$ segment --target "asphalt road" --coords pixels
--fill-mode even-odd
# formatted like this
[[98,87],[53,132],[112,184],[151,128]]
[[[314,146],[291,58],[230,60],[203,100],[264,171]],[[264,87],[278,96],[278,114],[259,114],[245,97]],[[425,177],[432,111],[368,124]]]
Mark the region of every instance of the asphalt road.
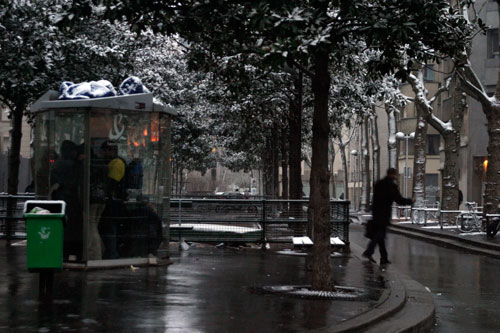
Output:
[[[387,237],[387,247],[390,259],[397,270],[411,277],[431,290],[436,307],[436,323],[435,332],[500,332],[500,260],[490,258],[479,255],[466,253],[398,235],[389,233]],[[351,241],[364,247],[368,241],[363,236],[361,226],[351,224]],[[377,248],[375,257],[378,262],[379,257]]]

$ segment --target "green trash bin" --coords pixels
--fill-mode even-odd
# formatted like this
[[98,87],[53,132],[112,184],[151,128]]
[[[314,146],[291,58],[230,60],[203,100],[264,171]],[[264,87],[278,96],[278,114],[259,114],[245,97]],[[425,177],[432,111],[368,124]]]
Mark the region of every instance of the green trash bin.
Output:
[[[34,200],[25,201],[24,210],[24,216],[26,220],[27,248],[27,267],[29,271],[62,270],[63,254],[63,220],[65,216],[65,207],[66,205],[64,201]],[[50,214],[42,214],[30,213],[34,207],[50,210]]]

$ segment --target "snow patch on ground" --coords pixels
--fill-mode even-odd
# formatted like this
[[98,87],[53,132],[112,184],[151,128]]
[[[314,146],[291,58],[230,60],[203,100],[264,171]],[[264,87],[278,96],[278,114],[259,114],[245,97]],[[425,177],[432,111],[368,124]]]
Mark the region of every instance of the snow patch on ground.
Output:
[[[244,227],[238,226],[234,226],[218,224],[183,224],[180,226],[184,229],[192,229],[193,231],[208,232],[229,232],[238,233],[242,234],[252,232],[257,232],[261,231],[261,228]],[[171,224],[171,227],[175,227],[175,224]]]
[[266,286],[262,287],[263,290],[270,293],[283,294],[291,296],[299,297],[303,298],[324,299],[352,300],[356,300],[367,295],[367,290],[361,288],[340,286],[335,286],[336,291],[321,291],[311,290],[309,286],[304,286],[284,285],[282,286]]
[[467,236],[482,235],[486,235],[486,232],[471,232],[469,233],[459,233],[460,236]]
[[[309,254],[306,252],[289,249],[283,249],[285,250],[276,251],[277,254],[287,255],[294,256],[306,256]],[[333,252],[332,254],[331,252],[331,257],[344,257],[345,255],[341,253],[337,252]]]

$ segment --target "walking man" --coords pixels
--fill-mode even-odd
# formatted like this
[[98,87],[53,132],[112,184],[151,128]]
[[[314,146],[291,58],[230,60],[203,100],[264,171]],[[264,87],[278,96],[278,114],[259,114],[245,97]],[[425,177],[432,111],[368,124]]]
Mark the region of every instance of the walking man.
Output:
[[386,177],[376,183],[374,187],[372,210],[372,220],[368,222],[369,224],[367,231],[367,235],[370,239],[367,249],[363,252],[362,256],[374,263],[376,263],[372,256],[375,250],[376,245],[378,245],[381,257],[380,264],[384,265],[392,263],[388,259],[388,255],[385,246],[386,227],[390,224],[392,213],[392,203],[395,202],[400,205],[411,205],[416,199],[403,198],[399,191],[396,181],[398,175],[397,170],[393,168],[388,168]]

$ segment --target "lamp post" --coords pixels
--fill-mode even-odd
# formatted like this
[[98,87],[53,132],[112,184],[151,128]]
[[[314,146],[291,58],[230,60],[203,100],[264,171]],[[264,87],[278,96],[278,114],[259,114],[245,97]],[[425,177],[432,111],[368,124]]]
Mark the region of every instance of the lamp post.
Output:
[[407,135],[401,132],[397,132],[396,134],[396,138],[400,140],[405,140],[405,169],[403,174],[404,176],[404,189],[405,197],[408,197],[408,180],[409,176],[408,167],[408,140],[410,139],[414,139],[416,133],[412,132]]
[[[356,211],[357,206],[356,193],[356,185],[357,177],[355,177],[357,163],[356,162],[359,154],[357,150],[351,150],[350,155],[351,153],[351,170],[352,168],[351,176],[353,184],[353,192],[352,190],[353,196],[353,207]],[[354,167],[352,161],[354,158]]]

